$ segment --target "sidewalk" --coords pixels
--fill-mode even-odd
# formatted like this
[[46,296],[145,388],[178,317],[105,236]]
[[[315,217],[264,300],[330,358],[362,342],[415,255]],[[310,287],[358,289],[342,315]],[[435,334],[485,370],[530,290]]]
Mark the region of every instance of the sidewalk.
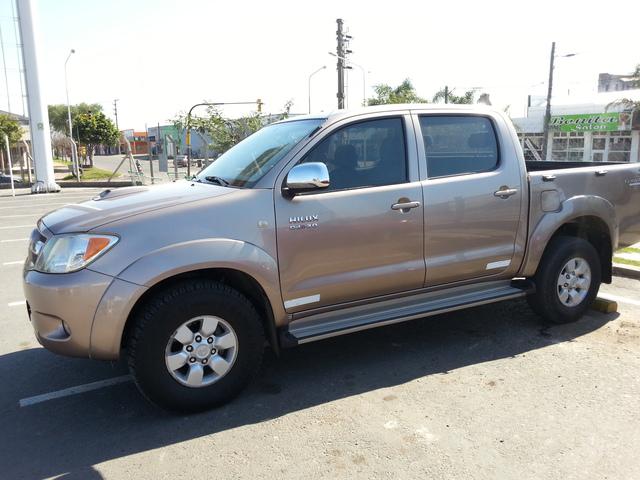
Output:
[[615,253],[614,258],[628,260],[626,261],[631,261],[638,262],[640,267],[640,243],[635,244],[630,247],[622,249]]

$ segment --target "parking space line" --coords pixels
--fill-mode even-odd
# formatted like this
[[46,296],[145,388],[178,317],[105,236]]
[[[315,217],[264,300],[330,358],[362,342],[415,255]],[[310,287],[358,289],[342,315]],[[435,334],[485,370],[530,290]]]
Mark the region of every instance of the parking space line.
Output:
[[598,297],[608,300],[619,302],[624,304],[628,304],[636,306],[640,306],[640,301],[638,300],[630,299],[625,297],[612,294],[604,293],[600,293],[599,292]]
[[64,397],[83,393],[131,381],[132,377],[129,375],[122,375],[124,376],[115,377],[108,379],[71,387],[56,391],[51,392],[22,399],[18,402],[20,407],[25,407],[51,400]]
[[0,243],[17,242],[23,241],[27,241],[30,239],[28,238],[20,238],[18,239],[6,239],[0,240]]
[[16,260],[18,261],[14,261],[4,262],[2,264],[3,266],[16,265],[23,264],[24,262],[24,260]]
[[27,228],[27,227],[31,228],[35,228],[35,224],[31,224],[27,225],[23,225],[7,226],[0,226],[0,229],[4,229],[21,228]]
[[24,300],[22,300],[20,301],[9,302],[8,304],[8,307],[14,307],[21,306],[26,304],[26,301]]

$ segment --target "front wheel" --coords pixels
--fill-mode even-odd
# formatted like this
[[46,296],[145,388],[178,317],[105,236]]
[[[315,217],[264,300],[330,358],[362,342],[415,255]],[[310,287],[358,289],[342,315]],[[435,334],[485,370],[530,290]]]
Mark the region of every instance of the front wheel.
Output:
[[536,293],[528,297],[528,302],[532,309],[546,320],[552,323],[567,323],[578,320],[586,311],[594,301],[601,283],[601,267],[598,255],[594,247],[587,241],[579,238],[560,236],[550,242],[543,256],[534,280],[536,287]]
[[130,370],[138,387],[151,402],[169,410],[186,411],[197,411],[221,405],[238,394],[256,372],[260,365],[264,346],[264,334],[260,317],[250,301],[237,291],[223,284],[207,280],[192,280],[179,283],[160,291],[140,309],[128,342],[127,351]]

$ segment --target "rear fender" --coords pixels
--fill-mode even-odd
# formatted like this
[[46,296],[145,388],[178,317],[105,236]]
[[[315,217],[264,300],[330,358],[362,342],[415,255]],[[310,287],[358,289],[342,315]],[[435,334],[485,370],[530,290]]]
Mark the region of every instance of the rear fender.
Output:
[[596,217],[603,221],[608,227],[612,248],[615,252],[618,242],[619,227],[617,221],[615,209],[611,203],[601,197],[584,195],[569,198],[562,203],[561,209],[557,212],[545,213],[536,225],[530,231],[528,246],[520,276],[530,277],[535,274],[545,249],[553,235],[564,225],[578,218],[588,216]]

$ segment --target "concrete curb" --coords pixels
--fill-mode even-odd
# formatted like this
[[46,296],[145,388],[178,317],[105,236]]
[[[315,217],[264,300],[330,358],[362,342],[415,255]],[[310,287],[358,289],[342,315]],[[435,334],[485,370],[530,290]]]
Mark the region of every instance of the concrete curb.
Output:
[[613,263],[613,275],[628,278],[640,280],[640,268],[638,267],[623,264]]

